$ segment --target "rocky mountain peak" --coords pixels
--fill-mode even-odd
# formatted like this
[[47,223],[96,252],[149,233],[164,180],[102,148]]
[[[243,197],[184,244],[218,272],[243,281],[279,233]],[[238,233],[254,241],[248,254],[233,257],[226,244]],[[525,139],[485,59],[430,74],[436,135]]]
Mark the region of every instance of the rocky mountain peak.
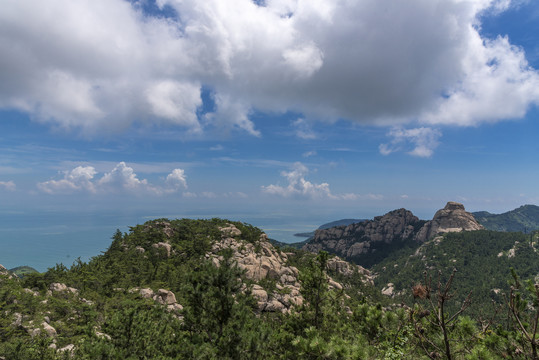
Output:
[[386,250],[400,247],[405,241],[412,239],[415,232],[424,222],[418,219],[411,211],[401,208],[376,217],[372,220],[368,220],[346,226],[337,226],[332,228],[321,230],[317,230],[314,236],[302,249],[313,252],[324,250],[337,255],[347,260],[355,261],[360,264],[371,265],[379,260],[378,254],[381,254],[382,247]]
[[476,220],[472,214],[466,211],[463,204],[451,201],[446,204],[444,208],[437,211],[433,219],[429,221],[420,220],[410,211],[403,208],[391,211],[384,215],[375,217],[371,220],[367,220],[346,226],[337,226],[322,230],[317,230],[313,238],[308,241],[302,248],[307,251],[316,252],[324,250],[337,255],[345,259],[367,267],[372,266],[381,261],[391,253],[407,246],[416,246],[441,233],[479,230],[484,229]]
[[448,202],[444,208],[437,211],[432,220],[426,223],[415,236],[415,240],[422,242],[426,241],[437,234],[450,232],[471,231],[484,229],[483,226],[478,223],[472,214],[466,211],[463,204],[455,202]]
[[464,205],[463,204],[451,201],[450,200],[442,210],[446,210],[451,211],[460,210],[465,211]]

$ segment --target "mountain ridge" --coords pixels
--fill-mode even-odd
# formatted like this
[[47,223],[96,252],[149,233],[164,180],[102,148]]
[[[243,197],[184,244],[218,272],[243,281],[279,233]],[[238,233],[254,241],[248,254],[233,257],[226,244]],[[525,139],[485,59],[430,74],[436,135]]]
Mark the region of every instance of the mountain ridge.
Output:
[[302,249],[313,252],[324,250],[366,267],[369,267],[381,261],[390,254],[407,247],[415,248],[439,233],[469,230],[478,230],[483,228],[470,213],[466,212],[462,204],[454,202],[448,202],[443,209],[438,210],[431,221],[421,220],[410,211],[403,208],[391,211],[382,216],[378,216],[373,219],[346,226],[339,226],[322,230],[317,230],[314,237],[305,244]]
[[[324,252],[315,255],[301,250],[274,248],[260,229],[244,223],[220,219],[202,220],[179,220],[157,219],[130,228],[129,233],[116,232],[108,250],[85,263],[79,259],[69,268],[60,264],[44,273],[31,274],[22,279],[12,275],[0,265],[0,295],[3,315],[0,320],[0,359],[22,359],[27,360],[160,358],[241,359],[386,359],[442,358],[441,335],[434,324],[440,311],[423,311],[431,308],[427,298],[414,299],[411,287],[420,288],[425,272],[446,282],[453,268],[460,269],[451,288],[453,300],[440,310],[455,320],[447,330],[456,354],[464,343],[465,359],[506,358],[505,354],[523,353],[514,359],[530,359],[530,351],[516,327],[499,318],[487,333],[482,318],[490,300],[500,301],[507,289],[508,266],[514,265],[518,272],[528,278],[535,275],[538,258],[539,234],[528,237],[521,233],[503,233],[484,230],[476,231],[444,232],[423,243],[414,240],[417,230],[427,225],[405,209],[399,209],[361,225],[380,237],[380,243],[396,234],[421,246],[397,251],[374,267],[375,273]],[[472,313],[478,323],[465,316],[451,317],[450,312],[463,309],[463,294],[471,287],[479,288]],[[455,229],[453,222],[445,222],[443,214],[432,219],[431,228]],[[447,211],[459,210],[459,206],[449,204]],[[441,294],[425,285],[427,293]],[[430,348],[425,348],[425,339],[429,339]],[[400,226],[404,232],[392,232]]]
[[520,231],[524,233],[529,233],[535,230],[539,230],[539,206],[528,204],[500,214],[493,214],[487,211],[473,212],[474,217],[488,230],[501,231]]

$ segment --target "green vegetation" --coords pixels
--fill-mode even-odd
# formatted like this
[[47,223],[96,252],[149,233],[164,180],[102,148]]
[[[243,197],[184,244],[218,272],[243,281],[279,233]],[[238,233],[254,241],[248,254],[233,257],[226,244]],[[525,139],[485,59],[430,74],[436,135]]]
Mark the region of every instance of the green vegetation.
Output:
[[524,205],[514,210],[499,214],[492,214],[485,211],[472,213],[476,220],[488,230],[516,232],[518,231],[526,233],[529,233],[535,230],[539,230],[539,206],[531,205]]
[[37,273],[39,272],[35,269],[29,266],[20,266],[15,268],[9,269],[9,273],[10,272],[16,275],[21,278],[22,278],[27,275],[35,273]]
[[[332,256],[323,252],[317,255],[286,248],[286,266],[298,269],[299,292],[296,305],[289,310],[260,312],[254,292],[262,289],[279,292],[283,296],[292,296],[290,289],[281,287],[273,274],[257,282],[238,266],[232,250],[224,245],[231,236],[238,245],[237,252],[254,251],[258,254],[268,253],[261,230],[246,224],[219,219],[205,220],[174,220],[160,219],[132,227],[129,233],[116,232],[107,251],[86,263],[78,260],[69,268],[60,264],[44,273],[32,273],[21,279],[0,274],[0,359],[293,359],[531,359],[537,356],[537,316],[539,309],[539,297],[534,279],[537,272],[536,246],[539,236],[485,231],[445,235],[442,240],[429,241],[419,249],[409,249],[406,256],[393,255],[397,267],[383,262],[378,265],[377,285],[393,282],[398,290],[415,287],[413,299],[411,290],[395,299],[383,296],[356,271],[348,275],[327,268]],[[493,312],[484,313],[477,308],[482,296],[497,301],[504,316],[498,319]],[[487,278],[495,278],[501,289],[498,294],[486,288]],[[241,231],[241,236],[230,229],[230,224]],[[511,277],[510,267],[516,269]]]
[[431,240],[416,249],[412,248],[395,256],[386,259],[371,269],[380,275],[375,279],[377,287],[381,289],[389,283],[393,283],[397,295],[394,301],[412,302],[412,287],[424,280],[425,273],[435,276],[439,270],[446,276],[443,280],[447,280],[453,269],[457,270],[454,286],[457,298],[463,299],[472,291],[472,303],[467,313],[477,316],[486,316],[486,313],[492,311],[493,303],[500,305],[506,303],[502,294],[508,294],[510,289],[508,283],[511,268],[515,269],[518,274],[524,278],[533,278],[538,274],[539,253],[537,253],[539,233],[530,234],[499,232],[483,230],[470,232],[449,233]]

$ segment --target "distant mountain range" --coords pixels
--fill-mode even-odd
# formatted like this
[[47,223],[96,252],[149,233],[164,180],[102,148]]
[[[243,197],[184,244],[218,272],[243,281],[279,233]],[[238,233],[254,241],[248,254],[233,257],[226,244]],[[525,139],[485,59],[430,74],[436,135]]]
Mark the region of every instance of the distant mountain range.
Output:
[[[304,240],[299,242],[291,243],[286,243],[273,239],[268,239],[273,245],[281,247],[291,247],[296,249],[300,249],[306,244],[315,236],[316,230],[311,232],[297,233],[293,235],[301,238],[307,238]],[[367,219],[341,219],[334,221],[330,222],[320,225],[317,230],[323,230],[328,229],[339,226],[347,226],[352,224],[361,222]]]
[[[516,209],[500,214],[493,214],[487,211],[480,211],[471,213],[477,221],[487,230],[513,232],[518,232],[529,233],[535,230],[539,230],[539,206],[533,205],[524,205]],[[283,243],[276,240],[271,240],[275,244],[281,246],[289,246],[295,248],[300,248],[307,244],[315,235],[316,231],[297,233],[293,235],[302,238],[306,238],[306,240],[294,243]],[[356,223],[360,223],[368,219],[341,219],[335,221],[329,222],[319,226],[317,230],[323,230],[341,226],[347,226]]]
[[[342,219],[338,220],[323,224],[323,225],[319,226],[317,230],[320,230],[327,229],[338,226],[343,226],[341,225],[347,226],[354,223],[358,223],[366,220],[368,219]],[[316,231],[316,230],[311,232],[297,233],[293,235],[297,237],[308,238],[313,237]]]
[[20,278],[22,278],[27,275],[34,273],[38,273],[39,272],[35,269],[29,266],[19,266],[8,270],[10,272],[16,275]]
[[406,247],[417,247],[437,234],[449,232],[479,230],[483,228],[470,213],[466,212],[462,204],[454,202],[448,202],[444,208],[439,210],[431,221],[421,220],[410,211],[405,209],[394,210],[382,216],[378,216],[371,220],[352,224],[347,226],[343,225],[316,231],[315,235],[301,248],[313,252],[324,250],[337,255],[349,261],[368,267],[382,261],[391,253]]
[[473,214],[477,221],[487,229],[497,231],[518,232],[529,233],[535,230],[539,230],[539,206],[531,205],[525,205],[516,209],[500,214],[493,214],[486,211],[474,212]]
[[489,308],[491,300],[499,304],[504,304],[504,294],[509,291],[508,281],[511,277],[510,272],[511,267],[524,279],[536,277],[539,254],[539,206],[525,205],[502,214],[492,214],[485,211],[472,213],[466,212],[462,204],[451,202],[437,212],[431,221],[420,220],[407,209],[399,209],[363,222],[317,230],[314,236],[301,243],[292,245],[313,252],[324,250],[367,268],[373,272],[376,287],[395,302],[412,303],[412,286],[425,281],[425,273],[436,281],[440,270],[444,282],[457,269],[454,286],[456,301],[462,301],[472,291],[472,306],[469,313],[479,316]]

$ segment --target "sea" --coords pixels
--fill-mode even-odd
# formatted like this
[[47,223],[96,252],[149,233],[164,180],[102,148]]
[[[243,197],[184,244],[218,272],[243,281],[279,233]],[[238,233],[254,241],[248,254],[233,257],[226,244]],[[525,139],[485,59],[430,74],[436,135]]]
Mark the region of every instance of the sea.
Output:
[[[202,218],[223,217],[219,214],[198,216],[191,214],[187,216],[176,216],[139,212],[75,212],[33,211],[18,212],[3,212],[0,217],[0,264],[9,269],[25,265],[30,266],[41,272],[58,264],[63,264],[69,267],[78,259],[87,262],[93,257],[102,254],[110,245],[112,236],[118,228],[121,232],[129,232],[129,227],[157,218]],[[328,222],[327,218],[314,219],[299,218],[295,219],[289,216],[281,215],[259,216],[255,214],[233,214],[225,217],[231,220],[244,222],[258,227],[265,231],[270,238],[283,242],[289,243],[302,241],[306,238],[293,236],[297,233],[313,231],[322,223]]]

